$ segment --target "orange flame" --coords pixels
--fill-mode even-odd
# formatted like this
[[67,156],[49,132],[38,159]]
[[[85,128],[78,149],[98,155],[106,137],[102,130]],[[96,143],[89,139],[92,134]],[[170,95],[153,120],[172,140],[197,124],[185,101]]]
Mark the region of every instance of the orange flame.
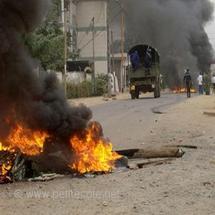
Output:
[[[171,91],[175,94],[186,93],[186,88],[183,88],[177,87],[175,88]],[[192,88],[191,91],[191,93],[196,93],[197,92],[196,89]]]
[[0,142],[0,151],[10,151],[9,147],[5,146]]
[[[12,168],[12,161],[9,160],[4,163],[0,163],[0,176],[6,176],[8,173]],[[9,151],[9,148],[4,146],[3,145],[0,141],[0,151]]]
[[191,93],[197,93],[197,90],[193,88],[191,89]]
[[[22,153],[31,156],[36,155],[42,152],[45,141],[48,136],[48,134],[44,132],[38,131],[33,131],[30,129],[26,128],[20,124],[17,124],[10,132],[8,136],[4,141],[0,142],[0,151],[2,152],[6,151],[14,153],[14,159],[15,157],[16,150],[18,150]],[[6,160],[1,162],[0,165],[0,176],[6,178],[8,174],[11,170],[13,166],[13,160],[11,157],[11,160]]]
[[96,123],[92,123],[92,125],[86,130],[84,135],[82,136],[74,135],[70,140],[70,144],[72,149],[74,153],[74,159],[70,165],[71,169],[78,172],[82,174],[86,173],[95,172],[111,172],[114,168],[116,159],[118,159],[122,157],[115,152],[113,152],[113,148],[111,143],[107,140],[101,137],[99,133],[100,127],[99,128],[100,125]]
[[7,162],[2,164],[1,166],[0,164],[0,176],[6,176],[11,169],[12,169],[13,165],[12,166],[12,161],[7,161]]
[[[78,132],[72,136],[69,142],[71,148],[72,156],[72,160],[69,166],[72,170],[78,172],[82,174],[92,172],[110,172],[114,169],[115,165],[115,161],[122,157],[113,151],[112,144],[108,140],[103,138],[101,125],[95,122],[90,125],[88,129],[84,130],[84,132]],[[44,143],[49,136],[46,132],[33,130],[25,127],[21,124],[17,124],[10,132],[7,138],[0,142],[0,151],[6,151],[11,152],[15,155],[18,150],[23,154],[31,156],[37,155],[43,152]],[[10,160],[0,164],[0,176],[6,176],[12,168],[13,162],[14,161]]]
[[34,131],[28,128],[26,128],[20,124],[17,124],[12,130],[9,135],[6,139],[3,144],[1,142],[0,147],[0,151],[4,150],[7,151],[13,152],[17,149],[21,151],[21,153],[32,156],[39,154],[43,151],[43,148],[45,141],[49,136],[46,132],[40,131]]
[[177,94],[182,93],[186,93],[186,88],[184,88],[176,87],[175,89],[174,87],[173,93]]

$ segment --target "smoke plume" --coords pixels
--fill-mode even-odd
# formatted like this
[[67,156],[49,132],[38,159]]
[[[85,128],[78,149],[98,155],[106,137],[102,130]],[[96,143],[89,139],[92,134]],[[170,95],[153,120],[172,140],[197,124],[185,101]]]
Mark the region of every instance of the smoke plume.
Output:
[[23,36],[36,28],[44,18],[47,12],[50,2],[46,0],[0,0],[0,39],[1,43],[0,50],[0,114],[1,121],[0,128],[0,139],[7,135],[11,128],[16,122],[20,122],[33,129],[37,129],[47,131],[48,133],[63,139],[68,137],[75,131],[85,128],[91,117],[91,111],[85,107],[70,107],[66,100],[64,93],[59,84],[55,75],[44,72],[39,75],[34,71],[34,63],[28,52],[23,44]]
[[[161,69],[169,86],[180,85],[180,81],[182,78],[184,69],[189,67],[194,77],[200,72],[208,72],[209,68],[209,63],[212,58],[212,48],[207,35],[204,29],[206,23],[211,20],[213,12],[213,4],[208,0],[131,0],[122,0],[121,3],[124,4],[124,9],[126,20],[126,44],[127,50],[137,44],[148,44],[158,49],[161,56]],[[116,3],[111,7],[117,7]]]

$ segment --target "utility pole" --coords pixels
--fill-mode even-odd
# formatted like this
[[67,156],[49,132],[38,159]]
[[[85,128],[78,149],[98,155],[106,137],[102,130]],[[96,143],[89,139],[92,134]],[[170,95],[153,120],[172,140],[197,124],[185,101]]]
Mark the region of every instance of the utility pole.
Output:
[[112,66],[112,71],[116,72],[115,71],[115,65],[114,52],[113,47],[114,39],[113,32],[111,29],[111,48],[112,46],[111,50],[112,62],[111,60],[112,64],[111,62]]
[[106,15],[107,19],[106,17],[107,33],[107,56],[108,72],[108,97],[111,97],[112,95],[112,88],[113,82],[112,77],[114,77],[113,74],[112,66],[111,53],[111,43],[110,39],[111,41],[110,34],[110,0],[107,0],[106,13]]
[[64,69],[62,73],[62,78],[63,84],[65,95],[66,97],[67,93],[67,85],[66,81],[67,67],[68,48],[67,45],[67,12],[66,7],[65,0],[61,0],[62,16],[63,31],[64,35]]
[[114,79],[114,84],[113,82],[114,86],[114,93],[116,93],[116,88],[115,75],[115,71],[116,73],[115,68],[115,63],[114,48],[113,49],[114,45],[113,47],[114,39],[113,32],[111,29],[111,49],[110,50],[112,58],[111,62],[111,66],[113,73],[112,71]]
[[64,16],[65,12],[65,0],[61,0],[61,13],[62,21],[63,33],[65,31],[64,27],[65,19],[65,14]]
[[93,53],[93,72],[92,76],[93,86],[93,92],[94,96],[96,92],[95,79],[95,17],[93,17],[92,20],[92,39]]
[[113,72],[111,70],[111,48],[110,33],[110,0],[107,0],[107,7],[106,12],[107,16],[106,14],[107,20],[106,19],[107,31],[107,53],[108,69],[108,73],[109,73]]
[[125,78],[124,65],[124,51],[125,35],[125,24],[124,9],[124,8],[122,1],[120,5],[121,7],[121,23],[120,27],[121,31],[121,65],[120,80],[121,78],[120,83],[121,92],[125,91],[124,90],[125,85],[124,82]]

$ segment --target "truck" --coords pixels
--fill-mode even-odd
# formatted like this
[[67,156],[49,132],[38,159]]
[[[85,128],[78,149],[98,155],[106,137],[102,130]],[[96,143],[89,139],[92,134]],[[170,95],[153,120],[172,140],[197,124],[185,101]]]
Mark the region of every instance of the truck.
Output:
[[130,60],[131,65],[129,65],[128,71],[129,89],[131,97],[131,99],[139,99],[140,92],[141,93],[154,92],[154,98],[159,98],[160,96],[160,85],[161,81],[160,66],[160,56],[157,50],[154,48],[148,45],[137,45],[133,47],[132,47],[128,53]]

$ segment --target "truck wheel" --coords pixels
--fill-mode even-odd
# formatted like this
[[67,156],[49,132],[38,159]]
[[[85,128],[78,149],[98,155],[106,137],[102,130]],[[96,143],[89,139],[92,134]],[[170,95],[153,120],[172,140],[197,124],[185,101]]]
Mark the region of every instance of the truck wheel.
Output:
[[156,87],[154,90],[154,98],[159,98],[160,96],[159,89]]
[[162,97],[161,96],[161,92],[159,87],[158,89],[158,98]]
[[139,91],[137,91],[135,92],[136,96],[136,99],[139,99]]
[[158,84],[155,85],[154,94],[154,98],[159,98],[160,96],[160,88]]
[[155,87],[154,92],[154,98],[157,98],[158,97],[157,90]]
[[162,97],[161,96],[160,89],[158,89],[158,98]]

